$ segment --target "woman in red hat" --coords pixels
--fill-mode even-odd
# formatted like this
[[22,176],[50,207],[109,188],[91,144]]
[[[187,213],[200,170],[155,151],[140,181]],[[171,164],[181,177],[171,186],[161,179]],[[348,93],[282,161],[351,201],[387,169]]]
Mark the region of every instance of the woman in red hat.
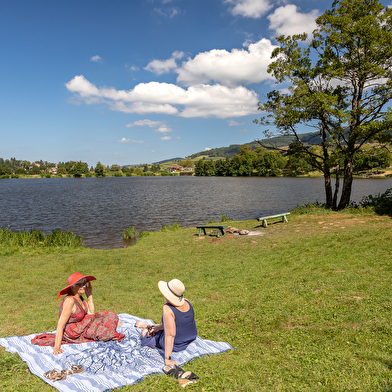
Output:
[[[42,346],[54,346],[53,354],[56,355],[63,352],[60,344],[80,343],[96,341],[106,341],[115,340],[120,341],[125,338],[125,335],[116,331],[119,321],[117,313],[107,311],[94,313],[94,302],[93,302],[91,281],[97,279],[92,276],[83,276],[80,272],[76,272],[68,278],[68,285],[58,293],[57,300],[63,295],[67,294],[60,305],[59,318],[55,335],[52,333],[45,333],[37,336],[31,340],[31,343]],[[83,298],[83,294],[87,296],[87,301]]]

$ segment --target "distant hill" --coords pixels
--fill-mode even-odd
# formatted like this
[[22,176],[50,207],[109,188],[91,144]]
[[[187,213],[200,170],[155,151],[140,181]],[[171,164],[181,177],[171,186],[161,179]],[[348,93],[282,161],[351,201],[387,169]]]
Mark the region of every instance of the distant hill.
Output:
[[[235,144],[228,147],[222,147],[196,153],[192,155],[188,158],[195,159],[201,156],[216,157],[221,157],[225,158],[227,155],[230,159],[236,154],[241,146],[241,144]],[[267,146],[272,148],[285,147],[287,146],[295,140],[295,136],[278,136],[267,139],[262,139],[262,142]],[[317,144],[319,141],[319,135],[316,131],[316,133],[311,133],[301,134],[301,140],[306,143]],[[258,142],[253,141],[249,143],[245,143],[254,149],[260,146]]]

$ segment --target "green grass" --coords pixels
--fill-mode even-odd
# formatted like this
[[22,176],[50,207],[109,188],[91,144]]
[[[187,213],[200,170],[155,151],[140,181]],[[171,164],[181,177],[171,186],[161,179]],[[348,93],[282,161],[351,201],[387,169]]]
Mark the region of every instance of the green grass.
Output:
[[[237,350],[194,360],[183,367],[201,376],[199,383],[186,387],[193,391],[392,391],[392,357],[391,288],[392,254],[391,239],[392,221],[390,217],[377,215],[367,210],[322,213],[315,207],[310,215],[293,211],[288,223],[272,222],[265,229],[256,221],[229,222],[237,228],[263,231],[263,236],[211,236],[199,237],[197,229],[162,230],[141,238],[134,246],[115,250],[67,249],[61,252],[42,249],[22,250],[9,254],[3,248],[0,305],[0,336],[22,335],[52,330],[56,327],[59,303],[55,301],[56,294],[66,283],[67,276],[76,271],[97,276],[93,285],[96,311],[109,310],[128,313],[159,322],[163,303],[157,285],[157,281],[178,278],[185,283],[187,296],[194,305],[199,335],[203,338],[228,342]],[[0,348],[0,389],[10,391],[55,391],[50,386],[31,374],[17,355],[12,355]],[[139,383],[120,390],[127,391],[147,391],[182,390],[174,380],[162,375],[154,375]]]

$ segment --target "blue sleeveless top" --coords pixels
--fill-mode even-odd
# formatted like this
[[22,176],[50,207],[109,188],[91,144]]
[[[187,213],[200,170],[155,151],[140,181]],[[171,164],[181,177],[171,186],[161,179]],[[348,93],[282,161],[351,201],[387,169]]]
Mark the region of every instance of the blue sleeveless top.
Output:
[[[173,312],[175,317],[176,333],[174,340],[173,352],[181,351],[185,349],[190,343],[196,339],[197,335],[197,330],[195,320],[194,311],[192,306],[188,300],[184,300],[189,304],[190,308],[187,312],[181,312],[174,306],[169,303],[164,304],[169,306]],[[156,342],[158,348],[164,349],[164,343],[165,335],[163,330]],[[163,318],[162,321],[163,324]]]

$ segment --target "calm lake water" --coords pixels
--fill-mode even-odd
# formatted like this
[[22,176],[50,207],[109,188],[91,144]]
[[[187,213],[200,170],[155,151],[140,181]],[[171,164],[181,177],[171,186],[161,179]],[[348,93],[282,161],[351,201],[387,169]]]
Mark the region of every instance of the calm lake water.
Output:
[[[127,244],[122,240],[122,232],[132,226],[139,231],[148,231],[159,230],[162,225],[170,225],[177,222],[181,227],[193,227],[199,224],[204,224],[211,220],[216,221],[223,215],[235,220],[255,219],[260,216],[288,211],[303,203],[316,201],[325,202],[323,178],[248,178],[226,177],[131,177],[93,178],[11,179],[0,180],[0,227],[9,228],[16,231],[35,229],[49,234],[53,230],[72,231],[82,237],[85,245],[92,248],[118,248]],[[360,201],[364,195],[383,193],[392,186],[392,178],[384,179],[355,179],[353,187],[352,200]]]

